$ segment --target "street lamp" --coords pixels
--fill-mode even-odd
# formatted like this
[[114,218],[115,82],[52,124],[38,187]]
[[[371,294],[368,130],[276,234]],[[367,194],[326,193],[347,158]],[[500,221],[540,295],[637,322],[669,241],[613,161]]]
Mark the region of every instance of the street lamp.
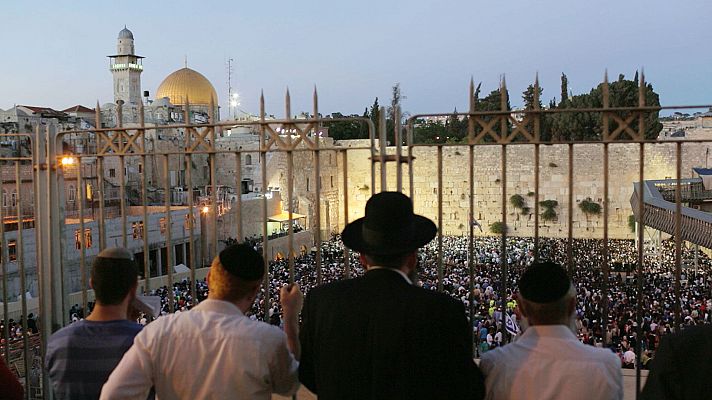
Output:
[[76,158],[72,156],[65,156],[61,158],[60,162],[63,167],[68,167],[74,165],[76,162]]

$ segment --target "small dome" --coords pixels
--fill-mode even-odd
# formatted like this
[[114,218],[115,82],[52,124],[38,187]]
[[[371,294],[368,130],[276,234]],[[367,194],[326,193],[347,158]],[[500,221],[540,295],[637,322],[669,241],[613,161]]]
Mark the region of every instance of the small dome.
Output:
[[156,99],[160,99],[164,97],[168,97],[173,105],[185,105],[187,100],[192,105],[203,105],[208,106],[212,104],[217,108],[218,102],[217,94],[214,87],[207,78],[198,72],[186,67],[178,70],[167,76],[159,86],[156,93]]
[[129,39],[134,40],[134,38],[132,32],[125,27],[121,30],[118,35],[118,39]]

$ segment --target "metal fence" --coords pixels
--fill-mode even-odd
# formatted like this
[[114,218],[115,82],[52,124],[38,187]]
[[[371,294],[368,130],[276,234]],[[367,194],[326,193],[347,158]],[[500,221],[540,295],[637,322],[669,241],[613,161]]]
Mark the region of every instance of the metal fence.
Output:
[[[520,160],[508,158],[513,148],[532,149],[533,259],[538,260],[541,247],[540,218],[542,146],[564,147],[566,156],[566,233],[566,266],[572,274],[578,266],[574,256],[575,167],[579,146],[599,146],[603,155],[599,174],[603,183],[601,246],[602,293],[607,293],[612,264],[609,256],[610,180],[609,152],[612,146],[623,144],[637,147],[637,184],[628,186],[635,220],[671,234],[675,240],[675,330],[682,326],[680,301],[683,240],[697,240],[684,232],[698,230],[698,236],[712,233],[706,215],[690,213],[683,204],[682,146],[709,146],[712,139],[673,141],[676,177],[667,180],[667,198],[652,196],[646,184],[646,149],[660,142],[645,138],[647,116],[665,109],[688,109],[696,106],[657,107],[645,105],[645,80],[641,75],[637,106],[611,108],[607,77],[603,84],[603,107],[540,109],[536,81],[534,108],[512,112],[502,94],[500,111],[478,111],[472,82],[470,86],[470,109],[467,113],[415,115],[402,122],[399,106],[394,109],[393,147],[386,144],[386,110],[381,108],[377,122],[367,118],[321,118],[315,90],[311,117],[293,119],[288,91],[284,119],[267,118],[262,97],[258,120],[191,123],[190,105],[184,105],[184,124],[160,126],[145,123],[143,107],[139,111],[139,123],[123,126],[122,108],[117,107],[117,127],[101,127],[101,109],[96,108],[97,129],[57,132],[50,126],[22,136],[32,140],[31,154],[2,157],[3,173],[14,166],[14,177],[10,177],[18,195],[13,210],[0,206],[3,286],[3,357],[24,379],[29,398],[48,397],[48,377],[41,375],[41,362],[49,334],[70,322],[70,311],[88,313],[93,296],[88,285],[89,264],[101,248],[118,245],[135,251],[143,268],[140,286],[144,292],[166,285],[169,311],[173,312],[177,303],[170,288],[180,279],[188,279],[191,302],[197,302],[196,283],[219,250],[232,240],[252,239],[261,244],[267,270],[258,316],[267,320],[273,307],[269,293],[278,280],[269,263],[280,256],[286,259],[289,283],[298,279],[295,264],[298,254],[312,251],[316,285],[325,283],[322,241],[364,210],[354,210],[354,203],[362,204],[366,195],[389,189],[408,193],[418,209],[427,210],[437,222],[437,289],[442,291],[445,272],[443,238],[454,230],[444,227],[447,220],[460,220],[468,243],[469,315],[474,321],[474,275],[478,267],[475,252],[478,201],[476,168],[480,163],[478,149],[499,148],[498,188],[501,227],[499,266],[502,320],[499,328],[507,338],[504,318],[512,288],[507,257],[509,203],[508,170]],[[553,142],[541,139],[545,120],[553,114],[595,114],[602,122],[601,140]],[[468,118],[467,135],[460,143],[416,143],[414,137],[419,119],[451,117]],[[366,127],[369,139],[349,146],[334,142],[322,135],[324,126],[337,122],[354,122]],[[638,337],[642,337],[645,258],[645,228],[637,228],[636,315]],[[459,166],[466,191],[447,193],[444,172],[445,154],[452,151],[465,157],[465,165]],[[444,204],[450,200],[462,203],[467,216],[444,216]],[[351,176],[353,162],[368,166],[369,186]],[[351,277],[354,260],[348,249],[343,249],[343,278]],[[28,334],[28,314],[36,311],[40,336]],[[10,317],[20,321],[19,340],[11,340]],[[608,297],[602,296],[602,326],[608,326]],[[423,194],[415,180],[426,180],[433,193]],[[14,311],[13,297],[19,293],[21,308]],[[232,137],[232,131],[245,131],[242,139]],[[425,173],[424,165],[435,169],[435,176]],[[11,235],[16,246],[10,261]],[[22,177],[24,167],[31,171],[29,179]],[[18,278],[15,290],[11,289],[11,278]],[[640,339],[635,349],[640,363]],[[184,264],[185,270],[177,271],[175,265]],[[508,93],[503,80],[500,93]],[[324,176],[331,182],[325,191]],[[636,382],[640,389],[640,367]],[[78,139],[82,146],[71,146]],[[322,173],[326,165],[331,174]]]

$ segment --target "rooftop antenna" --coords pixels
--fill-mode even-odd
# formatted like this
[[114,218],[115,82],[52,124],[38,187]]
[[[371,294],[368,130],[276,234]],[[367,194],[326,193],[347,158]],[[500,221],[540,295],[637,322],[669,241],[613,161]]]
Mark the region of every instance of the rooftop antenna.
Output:
[[232,90],[231,79],[233,71],[233,65],[234,59],[230,57],[227,61],[228,87],[228,103],[229,107],[228,114],[234,118],[235,117],[234,102],[232,96]]
[[184,57],[184,67],[187,68],[187,54],[185,54]]

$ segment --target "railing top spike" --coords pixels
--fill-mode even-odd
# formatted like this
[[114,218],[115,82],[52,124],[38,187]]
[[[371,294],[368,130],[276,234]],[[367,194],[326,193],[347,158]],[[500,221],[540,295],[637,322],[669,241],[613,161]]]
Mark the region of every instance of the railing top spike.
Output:
[[608,69],[606,68],[604,72],[604,83],[607,84],[609,83],[608,73]]

